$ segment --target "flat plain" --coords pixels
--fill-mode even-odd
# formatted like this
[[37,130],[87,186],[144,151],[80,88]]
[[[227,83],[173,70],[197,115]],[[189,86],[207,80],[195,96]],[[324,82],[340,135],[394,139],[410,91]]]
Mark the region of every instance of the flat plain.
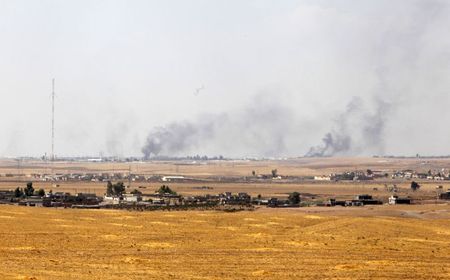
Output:
[[[232,178],[252,177],[252,170],[259,174],[270,174],[272,169],[276,169],[281,176],[306,176],[325,175],[355,170],[364,171],[368,169],[381,172],[390,172],[409,169],[424,172],[432,170],[450,169],[450,158],[300,158],[285,160],[236,160],[214,161],[197,161],[193,160],[177,161],[117,162],[92,162],[60,161],[53,163],[35,160],[26,160],[20,161],[9,159],[0,160],[0,189],[13,189],[18,186],[23,187],[28,180],[33,180],[35,188],[43,188],[47,190],[73,192],[91,192],[100,195],[104,194],[106,185],[104,182],[75,181],[61,181],[56,184],[52,182],[35,180],[31,178],[31,174],[51,174],[52,170],[55,174],[88,173],[111,173],[127,175],[129,172],[143,176],[180,175],[201,180],[200,182],[185,181],[168,183],[177,192],[184,195],[195,195],[209,193],[219,193],[227,191],[236,192],[247,192],[254,196],[260,194],[264,196],[286,196],[289,192],[298,191],[302,193],[310,193],[325,197],[349,198],[358,193],[367,193],[385,198],[392,194],[383,191],[385,184],[396,184],[400,190],[400,194],[423,197],[436,197],[435,186],[442,185],[444,190],[450,188],[450,181],[435,182],[431,181],[422,181],[421,193],[413,193],[409,192],[410,181],[400,180],[383,180],[352,182],[319,182],[315,181],[291,182],[265,180],[258,182],[236,182],[227,179]],[[141,187],[140,192],[153,192],[160,186],[162,182],[132,182],[131,189]],[[203,185],[213,188],[205,190],[196,187]],[[7,173],[21,176],[6,177]]]
[[[390,205],[355,207],[304,207],[292,209],[278,209],[258,208],[253,211],[228,213],[217,211],[165,211],[143,212],[119,210],[86,210],[0,205],[0,279],[450,279],[450,205],[441,201],[421,205]],[[169,175],[180,174],[206,179],[217,176],[248,176],[252,170],[268,174],[275,167],[282,176],[307,176],[369,168],[386,171],[405,169],[425,170],[450,167],[450,159],[370,159],[305,159],[290,161],[245,161],[179,165],[175,162],[157,163],[56,163],[54,167],[62,172],[127,172],[131,165],[134,172],[147,175],[158,174]],[[209,190],[194,189],[195,183],[170,183],[171,187],[183,194],[191,194],[246,191],[252,194],[284,195],[293,190],[325,197],[350,197],[355,194],[368,192],[378,197],[385,197],[389,194],[382,188],[384,184],[397,183],[403,194],[419,197],[433,197],[436,183],[448,187],[446,182],[421,182],[424,188],[413,194],[408,189],[409,181],[342,182],[319,183],[311,182],[290,184],[281,182],[243,183],[231,183],[211,181]],[[23,162],[19,172],[13,160],[0,161],[0,174],[21,173],[24,177],[19,179],[1,177],[0,188],[9,189],[28,181],[27,174],[48,172],[47,165],[37,162]],[[104,192],[105,184],[96,182],[62,182],[58,188],[50,182],[35,182],[35,186],[55,190]],[[160,183],[141,183],[150,192],[157,188]]]
[[[450,234],[449,205],[439,205],[423,209],[415,216],[409,213],[409,217],[378,216],[374,215],[365,216],[360,212],[370,212],[368,208],[352,213],[338,214],[319,212],[314,214],[302,211],[272,210],[232,213],[210,211],[156,212],[132,212],[112,210],[90,210],[58,209],[4,206],[0,206],[0,279],[7,279],[299,279],[448,279],[450,275]],[[433,211],[447,218],[427,218],[425,214]],[[399,213],[410,210],[396,209]]]

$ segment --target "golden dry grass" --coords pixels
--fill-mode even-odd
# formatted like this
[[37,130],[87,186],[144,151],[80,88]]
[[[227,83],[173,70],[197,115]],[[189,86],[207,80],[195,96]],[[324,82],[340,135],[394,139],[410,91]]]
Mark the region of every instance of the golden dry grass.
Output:
[[[269,174],[272,169],[276,169],[284,176],[300,176],[326,174],[354,170],[364,170],[369,169],[387,172],[409,168],[424,172],[430,169],[437,170],[444,168],[450,168],[450,159],[430,159],[356,158],[300,158],[302,159],[261,161],[213,161],[192,163],[195,161],[161,161],[137,163],[89,162],[54,162],[55,173],[100,173],[104,172],[128,174],[130,168],[132,173],[144,175],[171,175],[175,174],[196,177],[196,178],[236,176],[250,176],[253,169],[259,173]],[[380,198],[385,199],[392,194],[384,191],[384,184],[397,184],[402,190],[399,194],[404,196],[409,195],[415,198],[431,198],[436,197],[435,185],[443,185],[444,190],[450,188],[450,181],[438,182],[428,181],[420,182],[422,186],[421,191],[416,193],[408,192],[410,188],[410,181],[392,180],[388,179],[383,181],[349,182],[325,182],[285,183],[270,180],[257,183],[232,183],[221,180],[212,180],[200,183],[184,182],[169,183],[170,187],[183,195],[195,195],[209,193],[221,193],[226,191],[237,192],[246,192],[254,196],[260,194],[264,196],[285,196],[289,193],[295,191],[314,194],[326,199],[332,197],[347,199],[358,193],[368,193]],[[2,159],[0,165],[0,189],[13,189],[18,186],[23,187],[30,178],[26,176],[34,173],[51,173],[51,165],[42,161],[30,160],[21,161],[19,170],[17,161]],[[94,192],[100,195],[104,195],[106,184],[102,182],[58,182],[58,188],[51,182],[34,181],[35,189],[43,188],[47,191],[64,191],[73,193],[82,192]],[[149,193],[157,190],[162,183],[133,182],[131,189],[141,186],[146,187],[140,191]],[[7,173],[24,175],[20,179],[3,177]],[[203,184],[214,188],[205,190],[193,188]]]
[[[329,213],[310,213],[299,211],[267,210],[251,212],[227,213],[207,211],[203,212],[141,212],[32,208],[12,206],[0,206],[0,279],[299,279],[446,279],[450,278],[450,221],[446,219],[420,219],[372,216],[366,217],[356,214],[337,217]],[[440,206],[439,211],[449,211],[449,206]],[[367,207],[360,211],[369,211]]]
[[35,160],[26,160],[20,161],[9,159],[0,159],[0,174],[14,174],[51,173],[52,168],[58,173],[89,173],[96,172],[123,173],[127,174],[130,168],[133,173],[146,175],[159,174],[169,175],[176,174],[199,177],[206,176],[249,176],[253,170],[261,174],[270,174],[271,169],[277,169],[281,175],[298,176],[321,175],[337,172],[369,169],[383,171],[389,171],[407,169],[412,169],[423,172],[433,169],[450,168],[450,158],[435,159],[419,158],[353,158],[304,158],[284,160],[263,160],[259,161],[241,160],[217,161],[154,161],[129,163],[125,162],[57,162],[53,163]]
[[[436,185],[442,185],[444,190],[450,189],[450,181],[435,182],[431,181],[420,182],[421,186],[420,191],[412,192],[410,188],[411,181],[397,182],[362,181],[364,182],[327,182],[284,183],[272,182],[250,183],[235,183],[213,182],[203,183],[181,182],[156,182],[152,183],[144,182],[133,182],[128,190],[138,189],[144,193],[152,193],[158,189],[162,184],[167,184],[173,189],[179,193],[186,196],[190,195],[215,194],[226,192],[246,192],[253,196],[261,195],[267,197],[287,197],[288,193],[296,191],[305,194],[313,194],[319,199],[337,198],[340,199],[349,199],[355,196],[353,195],[366,193],[370,194],[377,198],[386,200],[392,193],[385,190],[385,183],[391,185],[395,183],[400,189],[399,196],[410,196],[415,199],[421,199],[423,198],[432,199],[436,198]],[[76,193],[83,192],[95,193],[102,196],[106,190],[106,182],[58,182],[59,187],[57,187],[51,182],[41,182],[37,181],[33,183],[35,189],[43,188],[47,191]],[[26,181],[16,182],[0,181],[0,190],[5,189],[12,190],[18,187],[26,187]],[[197,187],[206,185],[213,189],[200,189]],[[139,188],[141,186],[146,188]]]

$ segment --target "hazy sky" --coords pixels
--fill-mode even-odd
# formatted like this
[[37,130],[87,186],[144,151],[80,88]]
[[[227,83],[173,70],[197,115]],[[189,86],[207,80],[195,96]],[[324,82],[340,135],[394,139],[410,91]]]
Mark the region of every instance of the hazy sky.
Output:
[[313,146],[321,145],[322,138],[328,132],[351,139],[351,147],[338,153],[344,155],[401,154],[450,154],[450,78],[450,13],[448,1],[391,1],[291,1],[233,0],[213,1],[115,1],[40,1],[0,0],[0,91],[1,99],[0,122],[0,156],[34,155],[39,156],[51,151],[51,78],[56,78],[56,155],[140,155],[148,135],[168,135],[180,142],[161,148],[161,154],[179,155],[200,154],[234,156],[302,156]]

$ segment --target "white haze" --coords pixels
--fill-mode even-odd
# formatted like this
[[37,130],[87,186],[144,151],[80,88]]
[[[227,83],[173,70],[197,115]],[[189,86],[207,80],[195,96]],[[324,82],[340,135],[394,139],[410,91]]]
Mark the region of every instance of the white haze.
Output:
[[[313,149],[327,155],[345,155],[352,156],[382,154],[409,155],[435,155],[450,154],[448,122],[450,98],[450,11],[448,1],[374,1],[206,1],[40,1],[0,0],[0,93],[1,97],[0,124],[0,156],[40,156],[51,151],[51,78],[56,78],[56,153],[60,156],[77,156],[86,155],[141,156],[148,139],[162,131],[169,136],[158,154],[179,156],[201,154],[238,157],[249,156],[303,156]],[[348,141],[346,145],[328,146],[321,140],[328,134],[336,141]]]

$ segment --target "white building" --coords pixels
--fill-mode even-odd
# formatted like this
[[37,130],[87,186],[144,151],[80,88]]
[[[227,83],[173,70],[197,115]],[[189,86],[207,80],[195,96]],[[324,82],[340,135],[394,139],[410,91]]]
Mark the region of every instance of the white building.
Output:
[[142,198],[140,194],[124,194],[123,197],[123,201],[128,202],[137,202],[135,203],[142,201]]
[[314,180],[321,181],[331,181],[331,176],[327,176],[323,175],[324,176],[314,176]]
[[161,179],[162,181],[167,182],[174,180],[182,180],[186,178],[183,176],[163,176]]

